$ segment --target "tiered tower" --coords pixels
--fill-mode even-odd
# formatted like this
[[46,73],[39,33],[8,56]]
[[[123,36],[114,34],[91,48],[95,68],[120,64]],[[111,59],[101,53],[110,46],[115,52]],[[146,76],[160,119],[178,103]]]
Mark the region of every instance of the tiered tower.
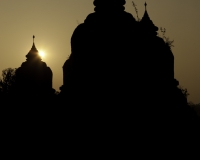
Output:
[[69,59],[66,62],[63,68],[64,76],[64,84],[61,93],[69,93],[68,95],[72,96],[71,99],[81,99],[88,102],[92,99],[97,102],[127,105],[131,104],[134,105],[143,101],[143,106],[151,104],[157,104],[156,110],[163,103],[170,105],[174,103],[179,104],[186,104],[186,101],[177,88],[178,82],[174,78],[174,57],[169,45],[161,38],[157,36],[158,27],[154,25],[147,11],[147,5],[145,2],[145,10],[144,15],[140,22],[136,21],[131,14],[124,11],[125,0],[94,0],[95,12],[88,15],[84,22],[77,27],[74,32],[71,39],[71,44],[72,52]]
[[28,96],[33,95],[37,97],[38,96],[44,96],[47,94],[52,94],[54,91],[54,89],[52,89],[52,79],[53,75],[51,69],[47,66],[45,62],[43,62],[35,45],[34,40],[35,36],[33,36],[33,44],[31,49],[26,56],[26,62],[23,62],[16,72],[17,92],[24,95],[24,96]]

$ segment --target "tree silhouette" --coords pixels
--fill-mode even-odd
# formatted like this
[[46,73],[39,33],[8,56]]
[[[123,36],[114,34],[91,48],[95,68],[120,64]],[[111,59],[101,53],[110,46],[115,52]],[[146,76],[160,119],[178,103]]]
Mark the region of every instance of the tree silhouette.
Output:
[[162,33],[162,37],[165,42],[170,48],[175,46],[173,45],[174,41],[175,40],[170,40],[168,36],[167,38],[165,34],[166,34],[166,29],[161,27],[160,26],[160,30]]
[[6,68],[8,69],[4,69],[2,72],[2,78],[0,78],[0,89],[2,93],[3,94],[7,94],[11,93],[14,88],[15,83],[16,79],[16,73],[15,75],[16,71],[16,68]]
[[137,6],[134,2],[133,0],[132,3],[132,4],[135,10],[137,17],[137,21],[139,22],[141,20],[138,15],[138,11]]
[[190,95],[187,89],[188,88],[185,88],[181,86],[177,87],[180,89],[185,98],[188,98],[189,94]]

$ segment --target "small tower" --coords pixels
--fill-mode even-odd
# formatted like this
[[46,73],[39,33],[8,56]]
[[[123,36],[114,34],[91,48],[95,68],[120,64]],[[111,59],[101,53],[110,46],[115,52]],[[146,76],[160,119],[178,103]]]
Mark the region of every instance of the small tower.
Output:
[[143,31],[144,32],[146,33],[144,34],[148,34],[157,35],[158,27],[153,24],[152,20],[151,20],[147,11],[147,3],[145,2],[144,6],[145,4],[145,11],[143,16],[140,22],[140,25]]
[[37,95],[37,96],[46,94],[50,94],[53,92],[52,85],[52,79],[53,75],[51,69],[47,66],[45,62],[42,62],[39,52],[36,47],[34,42],[35,36],[33,36],[33,44],[31,49],[26,56],[27,60],[20,65],[22,66],[18,68],[16,72],[16,78],[17,88],[18,88],[17,92],[19,92],[28,96],[29,95]]
[[144,5],[145,7],[145,11],[143,16],[140,22],[140,33],[141,31],[140,42],[141,48],[140,52],[141,52],[144,58],[145,55],[145,60],[143,57],[143,59],[145,71],[142,72],[145,72],[146,77],[150,77],[152,78],[148,78],[147,82],[150,82],[148,86],[153,86],[154,90],[162,90],[162,85],[168,86],[168,88],[172,87],[173,89],[174,85],[174,57],[172,52],[165,42],[161,37],[157,36],[158,27],[154,25],[154,24],[150,18],[148,13],[147,10],[147,5],[146,1]]

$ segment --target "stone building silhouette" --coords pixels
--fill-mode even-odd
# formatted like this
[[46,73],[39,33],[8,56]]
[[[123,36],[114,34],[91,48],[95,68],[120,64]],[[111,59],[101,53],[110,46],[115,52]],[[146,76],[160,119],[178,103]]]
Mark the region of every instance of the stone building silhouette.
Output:
[[16,81],[17,91],[18,93],[24,95],[22,96],[27,96],[34,95],[35,97],[39,96],[52,95],[50,94],[54,93],[54,89],[52,87],[52,80],[53,74],[51,70],[47,65],[45,62],[43,62],[35,45],[34,40],[35,36],[33,36],[33,44],[31,49],[26,56],[26,61],[22,63],[20,67],[17,69],[16,74]]
[[[131,14],[124,11],[124,7],[125,1],[116,1],[112,5],[111,1],[94,1],[95,8],[95,12],[90,14],[86,19],[84,23],[79,25],[75,30],[72,36],[71,40],[71,44],[72,52],[69,58],[64,65],[63,70],[65,77],[64,85],[63,85],[61,93],[67,92],[75,96],[75,97],[79,95],[80,97],[85,96],[90,94],[97,91],[101,92],[105,90],[108,93],[103,96],[109,98],[109,93],[116,89],[116,85],[112,81],[119,81],[119,77],[124,77],[123,79],[128,79],[123,76],[130,70],[130,58],[132,48],[131,43],[135,42],[128,40],[130,39],[134,40],[133,35],[137,26],[135,20]],[[70,63],[71,69],[65,67]],[[64,91],[67,85],[68,91]],[[126,58],[126,62],[124,61],[123,57],[127,57]],[[129,63],[127,63],[128,59]]]
[[174,77],[174,57],[170,47],[163,39],[157,36],[158,27],[155,26],[150,18],[146,8],[147,4],[145,2],[145,11],[141,20],[137,22],[131,14],[126,12],[124,6],[126,0],[118,0],[114,1],[104,0],[94,0],[95,12],[88,15],[84,22],[77,27],[74,32],[71,39],[71,54],[69,58],[65,63],[63,67],[64,83],[61,89],[61,94],[66,98],[73,99],[77,99],[84,103],[94,105],[92,102],[97,102],[94,104],[105,104],[114,106],[120,104],[124,106],[129,106],[138,104],[142,106],[148,106],[152,103],[155,107],[153,108],[146,108],[148,114],[148,109],[154,114],[160,106],[178,106],[169,109],[169,112],[164,112],[167,114],[173,110],[178,110],[180,107],[187,106],[187,100],[183,95],[178,87],[179,82]]
[[[71,54],[68,60],[63,64],[63,84],[60,95],[62,104],[64,104],[69,111],[72,123],[79,131],[75,133],[86,133],[91,136],[87,131],[93,130],[90,132],[95,135],[95,139],[103,136],[109,140],[106,143],[112,139],[118,143],[118,136],[124,139],[122,140],[128,142],[132,139],[139,139],[139,144],[153,144],[158,141],[162,145],[169,144],[173,144],[175,138],[186,144],[180,135],[183,135],[191,140],[191,136],[196,141],[199,131],[199,121],[196,115],[187,103],[187,99],[178,87],[179,83],[174,76],[174,57],[169,44],[157,35],[158,27],[155,26],[150,18],[145,3],[145,11],[141,20],[137,22],[131,14],[124,11],[125,0],[94,0],[95,12],[88,15],[84,22],[77,27],[74,32],[71,39]],[[192,133],[189,137],[186,130]],[[127,136],[127,141],[123,138]]]

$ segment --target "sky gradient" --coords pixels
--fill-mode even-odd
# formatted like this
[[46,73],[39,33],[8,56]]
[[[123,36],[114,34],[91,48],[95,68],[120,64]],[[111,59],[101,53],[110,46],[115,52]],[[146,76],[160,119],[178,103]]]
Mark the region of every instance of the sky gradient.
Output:
[[[63,78],[62,67],[71,52],[70,40],[74,30],[78,24],[84,22],[84,21],[88,14],[94,12],[93,0],[14,0],[0,0],[0,71],[9,67],[14,68],[20,67],[21,63],[25,61],[26,59],[25,55],[28,53],[32,46],[32,36],[35,35],[35,44],[38,50],[43,50],[47,55],[42,59],[53,70],[53,87],[59,92],[59,88],[63,83]],[[170,0],[146,0],[147,4],[147,9],[150,17],[156,26],[166,28],[166,36],[175,41],[172,49],[175,59],[175,78],[180,81],[180,85],[187,89],[190,94],[188,101],[191,101],[195,103],[200,103],[200,44],[199,46],[200,38],[200,9],[200,0],[184,0],[180,1]],[[145,1],[138,0],[134,0],[139,12],[139,17],[142,18],[144,11],[144,5]],[[132,13],[136,19],[136,14],[132,4],[132,0],[126,0],[126,11]],[[163,83],[163,90],[165,86]]]

